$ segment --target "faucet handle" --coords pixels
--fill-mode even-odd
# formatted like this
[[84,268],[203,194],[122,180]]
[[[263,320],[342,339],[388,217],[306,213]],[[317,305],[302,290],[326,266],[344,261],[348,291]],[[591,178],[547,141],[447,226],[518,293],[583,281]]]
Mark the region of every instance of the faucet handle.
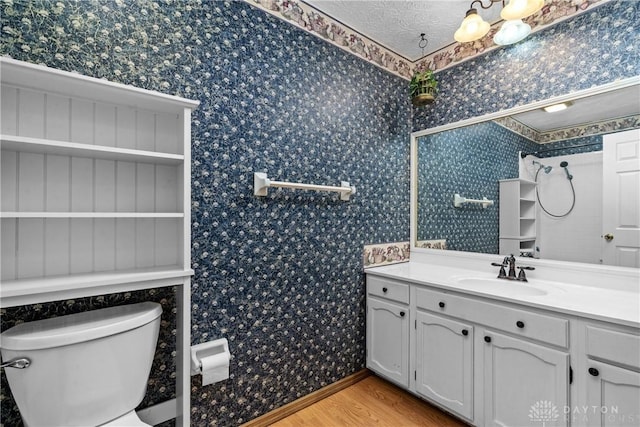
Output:
[[517,279],[519,281],[528,282],[528,280],[525,273],[525,270],[535,270],[535,268],[530,266],[518,266],[517,268],[520,270]]
[[496,266],[500,267],[498,278],[502,278],[506,277],[506,273],[505,268],[507,264],[503,263],[491,263],[492,266]]

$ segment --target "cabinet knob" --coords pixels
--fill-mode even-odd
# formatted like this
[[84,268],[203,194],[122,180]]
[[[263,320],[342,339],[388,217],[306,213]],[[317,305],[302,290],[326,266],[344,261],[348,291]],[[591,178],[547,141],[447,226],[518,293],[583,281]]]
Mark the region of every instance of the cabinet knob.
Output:
[[441,302],[443,301],[439,302],[438,304],[440,308],[444,308],[445,306],[445,302]]
[[486,343],[490,343],[492,340],[490,336],[486,336],[485,335],[484,340]]
[[382,288],[383,293],[387,293],[388,289],[385,287]]
[[403,311],[402,311],[399,313],[401,317],[404,317],[405,316],[405,312]]
[[468,331],[467,329],[464,329],[461,331],[462,335],[467,336],[469,332]]
[[598,369],[594,368],[589,368],[588,371],[590,375],[598,377],[599,373]]
[[516,324],[517,327],[523,329],[525,325],[523,321],[517,321]]

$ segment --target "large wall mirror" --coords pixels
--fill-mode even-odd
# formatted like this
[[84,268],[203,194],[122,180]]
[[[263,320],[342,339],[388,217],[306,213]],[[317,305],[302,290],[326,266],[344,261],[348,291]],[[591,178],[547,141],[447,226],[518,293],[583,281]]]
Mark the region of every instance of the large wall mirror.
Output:
[[[412,133],[412,237],[414,249],[447,250],[478,253],[525,256],[540,259],[636,267],[640,264],[640,78],[634,78],[573,94],[454,124]],[[549,112],[542,108],[557,105],[560,111]]]

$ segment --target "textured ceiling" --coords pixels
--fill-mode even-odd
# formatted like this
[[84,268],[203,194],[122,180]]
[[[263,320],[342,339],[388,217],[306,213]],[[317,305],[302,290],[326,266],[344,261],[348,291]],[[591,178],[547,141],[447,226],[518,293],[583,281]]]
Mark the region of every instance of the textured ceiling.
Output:
[[[305,0],[306,3],[357,31],[367,37],[412,61],[423,57],[423,51],[418,45],[421,33],[425,33],[429,42],[424,51],[424,55],[434,52],[454,42],[453,37],[472,1],[441,0]],[[497,4],[486,10],[477,7],[480,15],[489,23],[498,22],[501,5]],[[484,0],[485,6],[490,0]]]
[[626,88],[574,100],[571,107],[556,113],[547,113],[542,108],[511,116],[515,119],[531,128],[541,132],[547,132],[552,130],[572,127],[615,118],[627,117],[640,114],[640,86],[636,85]]

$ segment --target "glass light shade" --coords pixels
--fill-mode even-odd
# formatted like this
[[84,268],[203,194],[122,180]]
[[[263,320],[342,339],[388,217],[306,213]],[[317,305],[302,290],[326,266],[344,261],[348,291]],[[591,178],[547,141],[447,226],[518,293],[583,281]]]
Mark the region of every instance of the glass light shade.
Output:
[[510,0],[508,4],[502,9],[501,14],[502,19],[507,20],[517,20],[525,18],[539,11],[544,6],[545,0]]
[[531,31],[531,27],[519,19],[504,22],[499,31],[495,35],[493,39],[494,43],[498,45],[507,45],[516,43],[527,37]]
[[478,40],[488,33],[490,28],[490,24],[483,20],[477,13],[477,9],[470,9],[467,14],[458,30],[454,33],[454,39],[459,42],[468,42]]

